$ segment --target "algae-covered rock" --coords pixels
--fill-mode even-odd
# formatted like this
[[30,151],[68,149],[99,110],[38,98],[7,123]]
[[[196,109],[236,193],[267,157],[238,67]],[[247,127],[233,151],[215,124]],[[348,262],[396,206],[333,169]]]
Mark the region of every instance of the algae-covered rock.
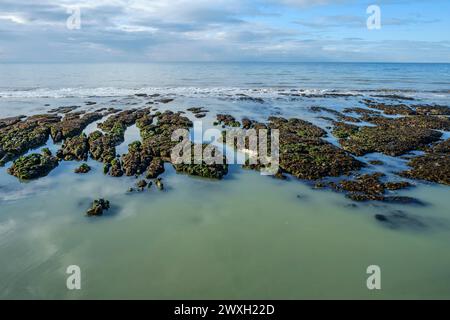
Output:
[[339,141],[343,149],[358,156],[362,156],[369,153],[378,152],[393,156],[399,156],[411,151],[426,147],[427,145],[440,139],[442,135],[440,132],[426,128],[416,127],[396,122],[391,124],[390,119],[388,123],[373,127],[364,126],[360,127],[343,123],[335,123],[333,134],[340,139]]
[[438,143],[429,149],[424,155],[411,159],[408,164],[411,168],[411,169],[400,173],[400,175],[405,177],[430,181],[446,185],[450,185],[450,139],[445,140],[445,141]]
[[89,172],[90,170],[91,172],[91,167],[85,163],[84,163],[81,165],[77,168],[76,168],[74,172],[78,174],[85,174]]
[[88,140],[87,136],[83,133],[82,134],[71,138],[67,138],[62,146],[62,149],[58,150],[57,157],[64,160],[69,161],[75,160],[80,161],[86,161],[88,156],[89,147]]
[[202,154],[200,155],[201,159],[196,159],[195,144],[191,144],[191,159],[185,163],[175,164],[173,165],[175,169],[178,173],[184,173],[189,175],[202,177],[206,178],[217,179],[222,179],[224,175],[228,174],[228,166],[225,157],[221,156],[217,148],[212,148],[211,156],[215,158],[220,159],[219,163],[212,163],[203,158],[205,150],[208,146],[208,144],[198,145],[202,151]]
[[162,158],[154,157],[151,161],[146,170],[146,177],[147,179],[151,179],[156,178],[165,171],[164,166],[164,162],[160,159]]
[[14,161],[13,165],[8,169],[8,173],[20,179],[25,180],[29,180],[38,178],[46,176],[51,171],[58,166],[58,159],[50,154],[49,156],[46,152],[43,154],[32,154],[27,156],[23,156]]
[[90,208],[86,211],[86,215],[89,216],[102,216],[104,211],[110,209],[110,202],[107,200],[101,199],[97,199],[99,200],[94,200]]
[[142,145],[142,143],[138,141],[129,144],[128,153],[122,157],[123,166],[122,164],[125,175],[130,176],[142,174],[147,168],[151,162],[152,158],[152,152],[151,148]]
[[65,139],[80,135],[83,130],[91,123],[102,118],[102,114],[95,112],[85,114],[80,117],[80,114],[74,113],[66,114],[62,121],[56,123],[51,126],[51,136],[55,142],[59,142]]

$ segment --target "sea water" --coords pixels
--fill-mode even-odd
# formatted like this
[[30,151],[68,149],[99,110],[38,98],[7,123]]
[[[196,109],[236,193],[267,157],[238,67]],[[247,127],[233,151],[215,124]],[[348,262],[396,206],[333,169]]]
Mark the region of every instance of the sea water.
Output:
[[[88,159],[93,171],[83,176],[72,172],[81,163],[64,161],[45,178],[23,183],[6,172],[11,163],[0,169],[0,298],[70,299],[85,298],[192,299],[196,298],[227,299],[371,298],[450,298],[450,244],[449,187],[414,180],[415,187],[395,194],[414,197],[424,202],[424,206],[375,203],[354,203],[341,194],[325,190],[312,190],[310,183],[290,177],[285,182],[231,165],[229,174],[220,182],[178,174],[167,163],[164,175],[165,191],[160,191],[153,187],[142,193],[127,193],[137,180],[133,177],[116,178],[103,175],[102,164]],[[190,107],[203,107],[210,111],[202,121],[203,129],[211,128],[217,113],[230,113],[239,120],[243,115],[262,122],[270,116],[298,117],[312,122],[328,131],[330,123],[317,117],[328,114],[310,112],[309,107],[318,105],[336,109],[359,106],[364,97],[396,94],[417,100],[402,102],[450,104],[450,66],[434,64],[327,64],[253,63],[179,64],[98,64],[0,65],[0,117],[42,113],[59,106],[80,105],[82,110],[93,110],[103,107],[127,109],[145,106],[146,98],[134,96],[138,93],[158,94],[176,99],[172,103],[156,106],[161,110],[184,110]],[[383,172],[395,180],[395,172],[406,169],[406,160],[374,154],[358,158],[363,161],[382,159],[386,165],[366,167],[363,172]],[[84,214],[93,199],[106,198],[111,202],[111,208],[102,218],[88,218]],[[367,267],[375,264],[381,268],[381,290],[369,290],[367,286]],[[66,269],[72,265],[80,266],[81,273],[81,290],[68,290]],[[126,153],[128,144],[140,138],[138,129],[134,125],[126,131],[125,142],[118,147],[118,154]],[[373,217],[377,214],[396,214],[403,217],[394,227],[379,222]],[[49,140],[47,146],[55,153],[60,146]],[[264,101],[240,100],[244,94]],[[84,130],[88,133],[96,129],[95,123]],[[86,100],[98,102],[92,106],[84,105]],[[330,134],[327,141],[338,143]],[[342,96],[322,96],[326,92]],[[189,112],[185,115],[198,122]]]

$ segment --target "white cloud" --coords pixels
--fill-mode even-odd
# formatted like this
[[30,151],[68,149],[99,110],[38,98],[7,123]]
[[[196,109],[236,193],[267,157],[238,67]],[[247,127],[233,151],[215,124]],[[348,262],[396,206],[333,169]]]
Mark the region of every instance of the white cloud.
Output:
[[0,20],[3,20],[11,22],[18,24],[26,24],[27,22],[27,20],[23,17],[18,14],[6,13],[7,14],[3,13],[5,14],[0,14]]

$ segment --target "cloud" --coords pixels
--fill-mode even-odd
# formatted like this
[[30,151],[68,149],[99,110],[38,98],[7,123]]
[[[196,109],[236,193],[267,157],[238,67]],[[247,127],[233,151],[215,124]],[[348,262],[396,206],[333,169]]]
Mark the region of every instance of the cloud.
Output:
[[[0,7],[0,45],[3,49],[0,61],[158,61],[181,60],[185,61],[262,60],[355,60],[366,59],[370,61],[382,57],[386,59],[396,59],[395,51],[401,52],[407,45],[401,42],[380,42],[368,41],[373,34],[363,35],[355,30],[366,28],[365,9],[360,16],[347,8],[357,2],[350,0],[153,0],[77,0],[76,5],[81,9],[81,30],[70,30],[66,29],[66,21],[69,16],[67,9],[74,6],[74,0],[43,0],[36,2],[25,0],[2,0]],[[426,17],[404,13],[381,18],[383,27],[431,25],[442,22],[434,16]],[[449,59],[449,48],[438,42],[419,41],[415,43],[431,50],[430,60]],[[412,1],[398,0],[388,2],[408,4]],[[403,58],[413,60],[413,54],[402,54]],[[418,50],[417,58],[428,60]],[[372,48],[377,48],[385,53],[376,52]],[[325,11],[331,4],[333,9]],[[316,13],[304,15],[306,11]],[[341,35],[343,28],[348,30]],[[341,10],[335,11],[337,5]]]

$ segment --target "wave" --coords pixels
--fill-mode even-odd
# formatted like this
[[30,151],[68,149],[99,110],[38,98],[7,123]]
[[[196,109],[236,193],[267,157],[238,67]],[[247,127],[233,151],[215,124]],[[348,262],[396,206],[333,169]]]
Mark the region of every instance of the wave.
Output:
[[395,96],[399,99],[403,97],[408,99],[413,98],[437,98],[448,97],[450,94],[450,90],[439,90],[421,91],[409,89],[357,89],[353,90],[345,89],[292,89],[279,87],[249,88],[223,87],[154,87],[132,88],[104,87],[90,88],[77,87],[79,88],[0,88],[0,98],[88,98],[117,97],[154,95],[169,96],[202,97],[214,97],[221,98],[245,96],[267,99],[290,97],[321,97],[374,96],[385,97],[387,98]]

